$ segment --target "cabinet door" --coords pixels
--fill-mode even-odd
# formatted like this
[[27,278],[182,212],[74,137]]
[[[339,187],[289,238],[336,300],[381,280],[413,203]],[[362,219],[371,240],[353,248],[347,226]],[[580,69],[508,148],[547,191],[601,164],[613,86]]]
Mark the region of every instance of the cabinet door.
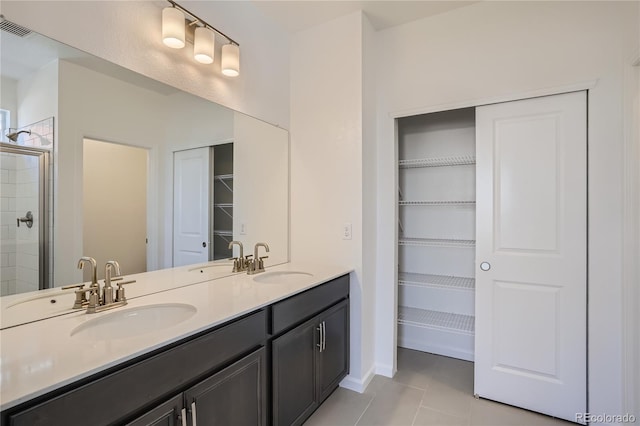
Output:
[[287,425],[300,424],[317,408],[316,362],[319,340],[318,335],[319,331],[317,319],[313,319],[304,323],[273,341],[272,346],[273,360],[273,425]]
[[127,424],[127,426],[178,426],[182,424],[181,411],[183,407],[183,398],[182,394],[180,394],[149,411],[135,420]]
[[189,416],[189,424],[201,426],[210,425],[266,425],[266,365],[265,349],[261,348],[221,371],[206,379],[185,392],[185,399]]
[[324,342],[318,358],[319,362],[318,372],[319,392],[319,403],[326,399],[348,372],[349,323],[348,318],[348,300],[345,300],[319,316],[319,323],[323,325]]

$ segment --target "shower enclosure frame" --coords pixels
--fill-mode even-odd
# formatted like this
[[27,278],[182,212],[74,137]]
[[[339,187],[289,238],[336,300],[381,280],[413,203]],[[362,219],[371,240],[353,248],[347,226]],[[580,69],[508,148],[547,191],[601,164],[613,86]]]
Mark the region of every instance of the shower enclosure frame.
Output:
[[38,175],[39,191],[38,195],[39,221],[38,235],[39,263],[39,290],[52,287],[48,281],[49,274],[49,217],[51,213],[49,210],[49,198],[50,190],[49,186],[50,160],[50,152],[49,150],[19,145],[14,145],[0,142],[0,152],[4,152],[14,154],[27,155],[38,158]]

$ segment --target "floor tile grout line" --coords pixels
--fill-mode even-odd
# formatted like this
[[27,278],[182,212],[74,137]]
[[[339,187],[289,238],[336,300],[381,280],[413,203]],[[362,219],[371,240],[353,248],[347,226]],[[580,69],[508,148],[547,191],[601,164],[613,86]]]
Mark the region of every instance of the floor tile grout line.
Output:
[[374,392],[372,397],[369,401],[369,402],[360,415],[354,424],[354,426],[357,426],[360,421],[368,409],[371,405],[373,401],[377,395],[377,392]]
[[415,426],[415,423],[418,415],[420,411],[421,405],[422,400],[423,400],[426,393],[426,389],[425,391],[424,389],[423,394],[417,407],[411,423],[412,426]]

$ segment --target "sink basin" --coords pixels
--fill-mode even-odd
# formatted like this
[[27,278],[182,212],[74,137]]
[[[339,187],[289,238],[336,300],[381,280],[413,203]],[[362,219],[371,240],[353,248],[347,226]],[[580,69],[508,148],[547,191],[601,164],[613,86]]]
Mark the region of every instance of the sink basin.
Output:
[[215,263],[208,264],[196,266],[189,269],[188,268],[188,272],[199,271],[197,272],[202,272],[207,269],[212,268],[216,269],[220,267],[228,268],[230,272],[233,267],[233,262],[217,262]]
[[312,277],[314,275],[309,273],[300,271],[274,271],[270,272],[265,272],[255,276],[253,279],[256,282],[270,284],[286,284],[298,282],[300,280],[308,277]]
[[44,295],[33,296],[18,300],[6,306],[5,310],[9,311],[20,310],[24,309],[30,311],[34,311],[49,314],[71,310],[75,299],[75,295],[72,290],[70,291],[53,293],[49,292]]
[[114,312],[105,315],[91,320],[75,328],[70,333],[72,337],[93,340],[103,340],[127,338],[137,336],[169,327],[187,320],[197,312],[197,308],[188,304],[165,304],[147,305],[128,309],[124,308],[115,308]]

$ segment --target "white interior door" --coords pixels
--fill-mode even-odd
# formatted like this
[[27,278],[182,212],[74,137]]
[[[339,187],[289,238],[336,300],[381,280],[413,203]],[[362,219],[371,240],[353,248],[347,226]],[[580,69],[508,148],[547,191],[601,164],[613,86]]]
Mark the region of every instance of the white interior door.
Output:
[[209,193],[210,147],[174,152],[174,214],[173,263],[174,267],[209,261]]
[[586,412],[586,317],[587,251],[586,92],[572,93],[479,107],[476,112],[477,194],[475,393],[479,396],[573,421],[578,413]]

